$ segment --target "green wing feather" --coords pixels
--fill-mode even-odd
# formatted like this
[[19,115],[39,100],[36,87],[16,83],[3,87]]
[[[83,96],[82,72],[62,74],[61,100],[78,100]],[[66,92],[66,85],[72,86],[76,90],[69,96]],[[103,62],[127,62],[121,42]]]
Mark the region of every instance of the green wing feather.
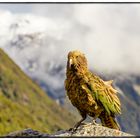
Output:
[[106,111],[109,115],[112,113],[117,114],[121,114],[120,101],[116,94],[116,93],[111,85],[106,85],[104,81],[97,76],[93,75],[90,74],[92,73],[89,73],[90,77],[89,79],[91,80],[86,81],[86,85],[87,84],[89,85],[86,87],[90,87],[90,90],[93,97],[96,101],[101,103]]

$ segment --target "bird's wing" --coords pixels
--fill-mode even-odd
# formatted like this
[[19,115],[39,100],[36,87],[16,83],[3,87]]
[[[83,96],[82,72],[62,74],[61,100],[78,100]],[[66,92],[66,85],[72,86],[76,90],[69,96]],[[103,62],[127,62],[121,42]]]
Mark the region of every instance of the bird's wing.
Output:
[[111,81],[105,82],[97,76],[93,75],[90,74],[90,79],[89,77],[88,82],[86,79],[86,84],[88,89],[90,90],[93,97],[97,102],[97,103],[101,103],[102,105],[109,115],[112,114],[110,113],[117,114],[115,113],[120,114],[121,112],[120,101],[116,94],[117,92],[111,85]]

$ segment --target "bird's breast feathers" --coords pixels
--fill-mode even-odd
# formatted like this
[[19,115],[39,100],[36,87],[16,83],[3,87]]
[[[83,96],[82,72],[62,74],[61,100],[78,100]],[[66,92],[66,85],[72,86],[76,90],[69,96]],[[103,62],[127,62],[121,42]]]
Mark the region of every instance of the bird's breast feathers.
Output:
[[[66,79],[65,83],[65,87],[67,92],[67,94],[73,105],[78,104],[80,106],[82,106],[82,108],[89,108],[91,105],[92,107],[95,106],[96,103],[94,99],[88,90],[87,91],[88,87],[87,89],[85,85],[85,80],[84,80],[81,78],[74,76],[73,77]],[[97,109],[97,106],[96,107]],[[93,108],[92,109],[93,111]]]

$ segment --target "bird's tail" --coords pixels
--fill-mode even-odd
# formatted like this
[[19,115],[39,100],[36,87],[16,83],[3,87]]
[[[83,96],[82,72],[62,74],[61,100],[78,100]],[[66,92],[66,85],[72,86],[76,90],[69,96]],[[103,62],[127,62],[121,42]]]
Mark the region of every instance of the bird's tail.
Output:
[[106,127],[108,127],[114,129],[120,130],[120,128],[119,123],[118,125],[116,118],[115,120],[115,116],[108,115],[108,114],[104,112],[103,111],[99,117],[101,120],[102,125]]

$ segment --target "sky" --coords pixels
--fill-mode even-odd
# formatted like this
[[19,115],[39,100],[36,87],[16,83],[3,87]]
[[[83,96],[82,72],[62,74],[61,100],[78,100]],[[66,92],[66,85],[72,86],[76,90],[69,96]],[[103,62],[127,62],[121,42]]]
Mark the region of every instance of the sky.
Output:
[[0,9],[7,10],[8,10],[14,13],[26,13],[31,12],[32,6],[31,4],[2,4],[1,2],[0,7]]

